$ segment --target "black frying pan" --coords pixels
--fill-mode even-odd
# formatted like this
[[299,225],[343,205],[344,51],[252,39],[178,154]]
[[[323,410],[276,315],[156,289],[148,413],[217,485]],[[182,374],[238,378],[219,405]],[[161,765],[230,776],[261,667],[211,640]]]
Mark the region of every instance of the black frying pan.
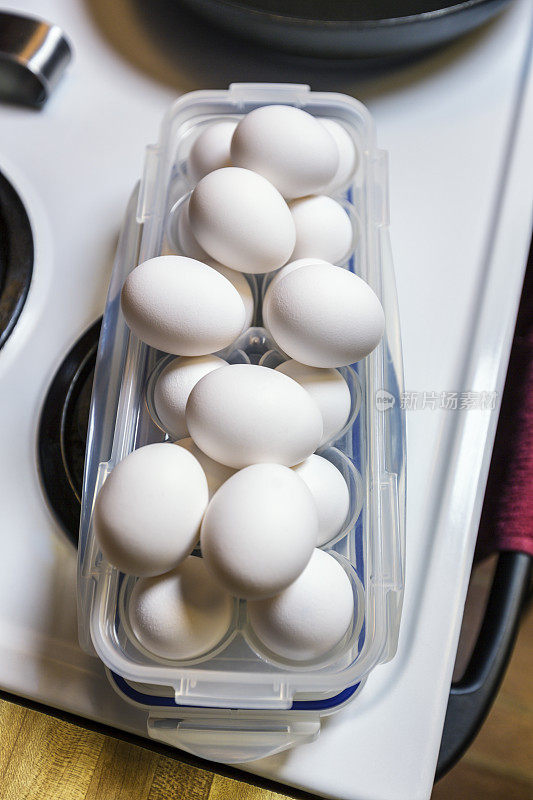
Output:
[[435,48],[481,25],[497,13],[510,0],[467,0],[463,2],[448,2],[434,0],[183,0],[186,4],[204,17],[242,37],[258,41],[276,48],[300,54],[333,58],[383,58],[400,57]]

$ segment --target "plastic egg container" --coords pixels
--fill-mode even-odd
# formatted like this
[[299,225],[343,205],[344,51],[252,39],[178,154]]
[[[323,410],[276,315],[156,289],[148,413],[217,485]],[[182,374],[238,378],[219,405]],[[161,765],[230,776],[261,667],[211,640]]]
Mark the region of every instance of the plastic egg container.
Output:
[[[345,704],[375,666],[390,659],[395,653],[403,594],[405,468],[405,427],[400,401],[402,365],[394,280],[389,248],[386,155],[376,149],[372,119],[364,106],[344,95],[309,92],[309,87],[292,85],[238,84],[226,91],[194,92],[179,99],[164,118],[159,144],[147,149],[144,174],[130,201],[118,247],[104,318],[97,360],[89,425],[82,504],[78,579],[80,640],[85,649],[101,657],[118,692],[147,710],[149,735],[211,758],[236,762],[258,757],[314,737],[320,728],[320,717]],[[182,216],[195,182],[190,170],[190,149],[198,136],[213,120],[238,120],[252,109],[271,103],[297,106],[318,117],[339,121],[355,143],[360,159],[350,186],[334,196],[348,212],[353,231],[351,247],[339,264],[363,278],[379,296],[385,312],[386,328],[382,342],[366,359],[340,370],[350,390],[351,408],[344,428],[317,452],[338,467],[349,488],[350,504],[345,521],[334,537],[320,548],[334,555],[348,576],[353,590],[354,612],[352,624],[336,648],[318,661],[294,662],[268,651],[251,630],[246,601],[235,599],[231,625],[212,649],[196,658],[178,662],[153,656],[135,637],[127,616],[128,601],[136,579],[121,574],[103,558],[92,531],[92,513],[96,495],[114,466],[135,448],[168,439],[154,405],[154,387],[158,376],[173,357],[151,348],[130,333],[120,309],[120,294],[125,278],[137,264],[161,254],[191,252]],[[255,302],[251,325],[231,346],[216,354],[230,363],[259,364],[273,369],[287,359],[262,324],[261,301],[275,273],[268,275],[246,275]]]

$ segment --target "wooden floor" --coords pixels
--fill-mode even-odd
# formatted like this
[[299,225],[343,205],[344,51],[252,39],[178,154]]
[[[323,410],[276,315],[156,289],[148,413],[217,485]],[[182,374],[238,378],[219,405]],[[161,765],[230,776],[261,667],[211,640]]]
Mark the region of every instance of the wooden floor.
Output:
[[[294,795],[273,793],[244,782],[222,777],[134,745],[78,727],[72,724],[6,701],[0,701],[0,799],[5,800],[280,800]],[[432,800],[533,800],[533,608],[530,608],[524,619],[516,648],[501,690],[489,717],[476,741],[461,761],[434,789]]]

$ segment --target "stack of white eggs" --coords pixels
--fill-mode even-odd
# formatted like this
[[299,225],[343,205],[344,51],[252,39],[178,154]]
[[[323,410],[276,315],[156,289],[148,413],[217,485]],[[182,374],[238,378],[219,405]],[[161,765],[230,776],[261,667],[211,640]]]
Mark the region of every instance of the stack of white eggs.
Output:
[[[181,255],[165,255],[146,261],[131,272],[122,288],[122,311],[132,332],[149,345],[174,356],[158,374],[151,401],[159,424],[172,441],[141,446],[116,466],[98,494],[94,512],[95,535],[107,560],[121,571],[139,577],[129,599],[129,624],[140,645],[157,657],[178,660],[197,658],[218,644],[232,624],[236,598],[246,599],[248,620],[257,641],[273,656],[300,662],[321,660],[345,638],[354,617],[354,597],[351,581],[339,560],[319,547],[331,542],[344,526],[350,507],[349,489],[341,471],[316,451],[336,439],[350,415],[350,390],[337,368],[361,360],[379,344],[385,322],[378,298],[364,281],[339,265],[353,249],[353,224],[344,207],[328,195],[346,186],[358,165],[354,142],[342,126],[288,106],[264,106],[235,121],[211,122],[196,139],[188,157],[187,172],[197,183],[175,224]],[[252,364],[229,364],[218,355],[251,325],[255,305],[245,274],[275,273],[267,279],[262,308],[263,323],[287,359],[275,369]],[[200,540],[202,559],[190,555]]]

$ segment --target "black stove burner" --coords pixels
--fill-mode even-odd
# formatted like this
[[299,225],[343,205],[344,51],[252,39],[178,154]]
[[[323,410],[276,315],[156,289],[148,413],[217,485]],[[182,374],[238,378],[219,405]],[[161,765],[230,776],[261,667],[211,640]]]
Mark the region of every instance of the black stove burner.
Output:
[[49,388],[41,414],[38,442],[39,463],[43,485],[51,507],[70,539],[77,545],[87,429],[94,372],[101,320],[97,320],[76,343],[62,362]]
[[0,348],[5,344],[19,317],[27,296],[32,276],[34,255],[33,238],[30,222],[21,200],[14,188],[4,176],[0,174]]

